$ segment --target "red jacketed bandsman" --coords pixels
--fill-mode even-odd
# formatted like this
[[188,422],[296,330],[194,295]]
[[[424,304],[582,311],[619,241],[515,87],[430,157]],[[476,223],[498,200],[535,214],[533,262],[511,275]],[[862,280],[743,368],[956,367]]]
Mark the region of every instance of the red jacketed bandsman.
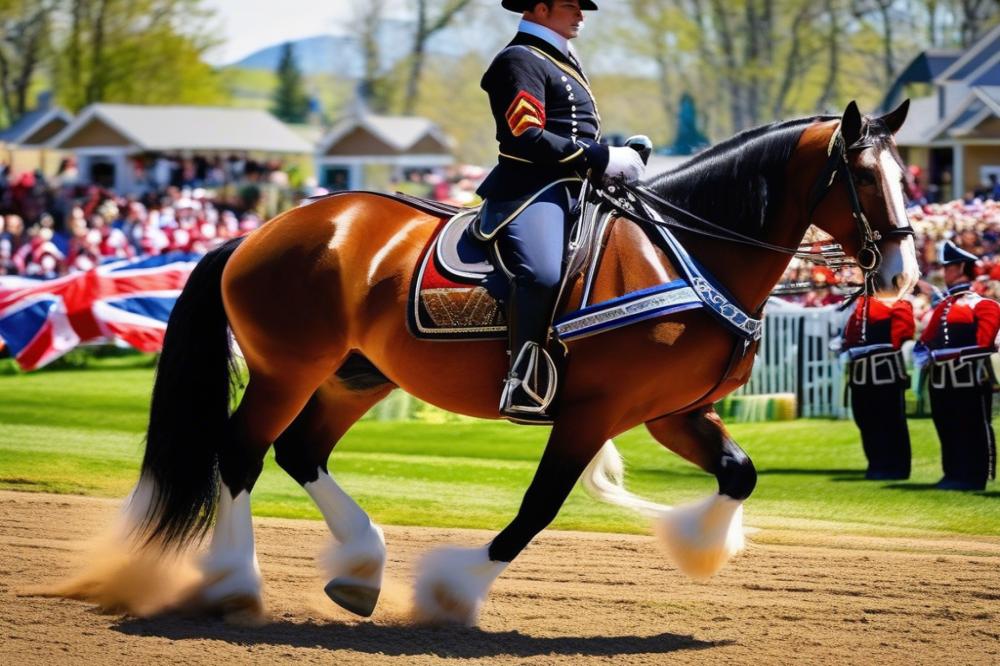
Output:
[[909,382],[900,350],[902,343],[914,337],[915,325],[912,304],[902,299],[891,306],[875,297],[860,297],[844,329],[843,349],[850,355],[849,383],[853,416],[861,434],[863,450],[868,460],[866,478],[876,480],[900,480],[909,478],[911,462],[911,447],[905,412],[904,394]]
[[977,257],[962,250],[949,241],[942,247],[941,262],[944,266],[948,294],[933,310],[915,351],[918,364],[928,366],[928,385],[934,423],[941,443],[944,477],[938,484],[939,488],[953,490],[983,490],[989,478],[995,478],[996,445],[991,422],[992,396],[995,382],[989,356],[996,350],[996,340],[1000,325],[1000,304],[973,292],[971,288]]

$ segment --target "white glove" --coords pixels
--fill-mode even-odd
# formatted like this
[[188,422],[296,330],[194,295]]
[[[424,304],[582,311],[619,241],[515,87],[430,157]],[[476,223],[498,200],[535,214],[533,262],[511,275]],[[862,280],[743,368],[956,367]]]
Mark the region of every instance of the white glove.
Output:
[[606,180],[615,177],[620,177],[627,183],[633,183],[640,180],[645,170],[645,166],[639,153],[631,147],[609,147],[609,160],[604,176]]

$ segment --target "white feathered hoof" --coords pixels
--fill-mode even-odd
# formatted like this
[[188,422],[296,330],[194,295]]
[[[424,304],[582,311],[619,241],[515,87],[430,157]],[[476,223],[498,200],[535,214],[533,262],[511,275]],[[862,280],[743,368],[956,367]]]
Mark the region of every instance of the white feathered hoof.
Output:
[[456,623],[474,627],[492,584],[509,563],[490,561],[487,547],[471,549],[457,548],[442,548],[431,552],[422,559],[418,566],[418,574],[415,591],[415,602],[418,619],[431,622]]
[[664,514],[655,526],[655,531],[668,555],[682,572],[694,578],[704,579],[712,576],[733,556],[744,548],[744,536],[742,524],[742,502],[723,495],[715,495],[698,502],[675,508]]
[[251,619],[261,616],[264,608],[261,594],[262,580],[256,558],[248,559],[243,557],[226,561],[209,555],[202,560],[201,567],[203,581],[183,606],[188,610],[217,615],[236,620]]
[[386,549],[382,530],[373,523],[369,532],[342,544],[336,542],[324,558],[324,569],[331,579],[323,589],[331,600],[346,610],[363,617],[370,617],[373,613],[380,595],[383,574],[386,557]]

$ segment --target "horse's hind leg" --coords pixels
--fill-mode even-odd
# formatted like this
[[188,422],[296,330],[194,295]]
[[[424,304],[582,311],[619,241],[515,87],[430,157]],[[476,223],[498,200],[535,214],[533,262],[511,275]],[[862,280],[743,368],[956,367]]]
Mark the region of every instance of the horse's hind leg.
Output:
[[673,559],[682,570],[695,577],[711,576],[733,555],[743,548],[742,503],[752,492],[756,484],[756,471],[749,457],[733,440],[713,408],[707,407],[684,414],[667,416],[646,423],[647,429],[661,444],[716,476],[719,486],[718,494],[691,506],[678,508],[664,515],[658,526],[659,536]]
[[327,460],[336,443],[367,410],[387,395],[394,387],[360,356],[353,356],[316,391],[305,408],[274,444],[277,463],[304,487],[319,508],[336,541],[325,564],[329,581],[324,590],[332,600],[349,611],[365,617],[372,615],[379,596],[386,554],[382,530],[373,523],[363,509],[337,484],[328,471]]
[[216,521],[209,548],[201,564],[204,582],[197,595],[196,603],[200,606],[227,614],[238,612],[256,613],[261,610],[261,579],[255,549],[251,515],[250,493],[262,469],[264,456],[271,444],[297,415],[317,386],[332,369],[308,365],[287,364],[279,377],[252,373],[241,403],[230,419],[228,437],[219,454],[219,470],[222,483]]

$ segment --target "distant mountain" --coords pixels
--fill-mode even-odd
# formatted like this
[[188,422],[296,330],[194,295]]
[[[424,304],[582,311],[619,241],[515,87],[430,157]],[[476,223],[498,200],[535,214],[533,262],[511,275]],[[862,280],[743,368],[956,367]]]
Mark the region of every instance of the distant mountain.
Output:
[[[352,78],[360,76],[363,71],[363,60],[354,38],[345,36],[321,35],[292,42],[299,69],[307,75],[341,72]],[[257,51],[230,65],[236,68],[276,71],[284,44],[277,44]]]
[[[330,34],[311,37],[293,41],[295,55],[300,69],[305,75],[324,74],[336,74],[345,78],[356,79],[363,77],[364,67],[363,52],[359,37],[353,35],[336,35]],[[397,20],[386,20],[381,24],[377,38],[380,52],[381,68],[385,72],[408,55],[413,39],[413,24]],[[279,63],[283,42],[259,50],[230,65],[235,68],[275,71]],[[468,50],[464,39],[456,39],[455,33],[445,30],[433,37],[428,44],[428,52],[435,55],[459,56]]]

